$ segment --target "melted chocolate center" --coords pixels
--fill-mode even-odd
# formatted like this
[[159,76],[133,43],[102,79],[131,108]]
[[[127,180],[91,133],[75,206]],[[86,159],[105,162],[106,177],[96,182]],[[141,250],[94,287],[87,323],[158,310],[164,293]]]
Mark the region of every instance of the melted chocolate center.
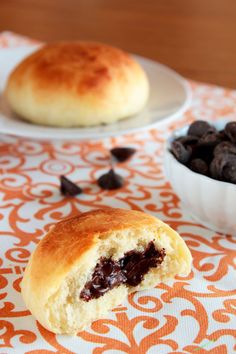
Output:
[[122,258],[117,261],[115,261],[110,258],[106,258],[102,257],[96,266],[92,275],[91,280],[86,283],[80,294],[80,298],[86,301],[96,298],[98,298],[114,287],[122,284],[126,284],[132,286],[136,286],[141,283],[145,275],[151,267],[156,267],[163,262],[165,255],[165,249],[158,251],[155,246],[152,240],[143,251],[132,250],[124,254]]

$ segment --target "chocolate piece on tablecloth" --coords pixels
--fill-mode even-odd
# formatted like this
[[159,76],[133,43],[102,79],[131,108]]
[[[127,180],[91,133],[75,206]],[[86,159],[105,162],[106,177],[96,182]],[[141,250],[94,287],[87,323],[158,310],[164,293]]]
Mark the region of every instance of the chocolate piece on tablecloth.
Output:
[[110,169],[109,172],[106,173],[99,177],[97,182],[99,186],[103,189],[107,190],[111,190],[120,188],[124,185],[124,181],[123,177],[118,174],[113,170],[115,169]]
[[64,176],[60,176],[60,190],[63,195],[68,196],[74,196],[82,193],[82,189],[77,185],[71,181],[66,177]]
[[136,151],[136,149],[129,147],[117,147],[110,150],[111,155],[115,157],[117,161],[121,162],[125,162],[127,160],[131,158]]

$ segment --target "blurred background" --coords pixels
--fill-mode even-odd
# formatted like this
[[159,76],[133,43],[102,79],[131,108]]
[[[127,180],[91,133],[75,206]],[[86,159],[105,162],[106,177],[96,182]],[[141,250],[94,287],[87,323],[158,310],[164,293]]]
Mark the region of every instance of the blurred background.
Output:
[[63,39],[85,39],[105,42],[122,48],[130,52],[154,59],[167,65],[174,69],[184,76],[190,79],[236,88],[236,0],[86,0],[0,0],[0,31],[8,30],[44,41],[51,41]]

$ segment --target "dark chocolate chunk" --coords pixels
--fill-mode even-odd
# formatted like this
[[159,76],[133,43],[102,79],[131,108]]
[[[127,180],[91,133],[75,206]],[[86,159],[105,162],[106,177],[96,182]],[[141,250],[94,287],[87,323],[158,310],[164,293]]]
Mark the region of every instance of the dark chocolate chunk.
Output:
[[208,167],[207,163],[203,160],[199,158],[196,158],[191,161],[189,166],[192,171],[205,175],[209,174],[208,173]]
[[214,146],[201,144],[198,144],[194,147],[193,152],[191,158],[192,159],[201,159],[205,161],[208,165],[210,163],[213,157],[213,152]]
[[86,283],[83,289],[80,294],[80,298],[86,301],[88,301],[94,298],[98,298],[103,295],[109,290],[125,282],[127,277],[122,273],[119,262],[117,262],[111,259],[101,258],[99,263],[97,263],[92,276],[92,279]]
[[175,141],[179,141],[180,142],[184,145],[186,146],[187,145],[193,146],[198,143],[198,138],[195,136],[189,135],[185,135],[187,136],[182,136],[177,138],[176,140],[175,138]]
[[132,250],[124,254],[122,258],[117,261],[115,261],[110,258],[101,258],[99,262],[96,265],[91,278],[85,285],[80,294],[80,298],[86,301],[102,296],[111,289],[121,284],[127,284],[131,286],[137,286],[143,280],[144,276],[152,267],[156,267],[162,263],[166,254],[164,249],[158,251],[152,240],[143,251]]
[[195,121],[190,125],[188,130],[187,135],[190,135],[198,137],[202,137],[204,134],[209,133],[215,133],[216,131],[216,129],[207,122],[202,120],[198,120],[196,121]]
[[131,286],[137,286],[143,280],[144,276],[149,270],[151,267],[155,267],[159,264],[161,264],[165,256],[165,250],[158,251],[155,247],[154,243],[150,242],[147,247],[143,252],[137,251],[134,250],[126,253],[123,258],[120,259],[121,268],[123,271],[127,279],[126,283]]
[[225,133],[224,129],[222,130],[220,130],[219,133],[218,133],[221,140],[222,141],[228,141],[229,139],[227,135]]
[[221,155],[216,155],[212,161],[211,160],[210,167],[210,173],[211,177],[218,180],[222,180],[222,164],[222,160]]
[[236,143],[236,122],[230,122],[228,123],[227,123],[224,130],[226,135],[227,135],[230,140],[234,143]]
[[173,154],[176,158],[177,160],[183,164],[187,164],[189,160],[192,153],[192,149],[191,147],[187,145],[188,146],[183,145],[182,142],[178,141],[173,141],[171,145],[171,150]]
[[225,163],[223,168],[222,175],[224,181],[236,184],[236,156],[234,155],[227,155],[227,160]]
[[232,154],[228,154],[226,153],[224,154],[219,154],[215,156],[211,163],[210,168],[211,176],[216,179],[228,182],[235,183],[236,183],[236,156]]
[[214,156],[218,155],[219,154],[223,154],[227,153],[234,154],[236,155],[236,145],[229,141],[223,141],[217,145],[214,150]]
[[221,140],[218,135],[218,133],[206,133],[208,134],[204,134],[201,138],[199,138],[198,144],[196,144],[193,151],[192,158],[193,159],[199,158],[203,160],[209,165],[213,158],[213,153],[215,146],[221,142]]
[[220,135],[218,133],[212,132],[207,132],[207,133],[202,135],[198,142],[199,145],[206,145],[214,147],[222,141]]
[[60,190],[63,195],[70,196],[74,196],[82,193],[82,189],[79,186],[75,184],[66,177],[64,176],[60,176]]
[[213,178],[218,180],[232,183],[236,183],[236,122],[231,122],[226,124],[225,129],[218,131],[207,122],[199,120],[191,124],[188,130],[188,135],[181,137],[179,137],[172,142],[171,151],[178,161],[188,166],[193,171]]
[[119,162],[123,162],[129,159],[136,151],[136,149],[129,147],[117,147],[110,150],[111,155],[115,157]]
[[106,173],[99,177],[97,182],[99,186],[103,189],[107,190],[111,190],[121,188],[124,184],[124,179],[119,174],[115,173],[114,169],[110,169],[109,172]]

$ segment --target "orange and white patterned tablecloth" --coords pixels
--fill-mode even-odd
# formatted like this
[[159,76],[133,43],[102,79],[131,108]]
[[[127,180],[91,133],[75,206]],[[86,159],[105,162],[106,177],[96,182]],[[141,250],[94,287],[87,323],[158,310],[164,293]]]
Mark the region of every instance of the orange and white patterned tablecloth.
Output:
[[[163,144],[170,131],[194,119],[214,119],[226,117],[234,120],[236,116],[236,91],[229,90],[213,86],[191,82],[193,93],[193,100],[190,110],[173,124],[163,124],[162,128],[100,141],[84,143],[58,143],[47,144],[36,141],[0,135],[0,146],[0,354],[17,353],[38,354],[51,353],[80,354],[95,353],[175,354],[190,353],[232,354],[236,348],[236,279],[234,258],[236,251],[236,239],[229,235],[220,235],[195,223],[181,207],[180,202],[162,173]],[[99,320],[75,337],[57,336],[44,329],[31,315],[25,307],[20,294],[20,284],[24,268],[32,251],[42,236],[52,223],[80,212],[108,206],[137,209],[156,215],[176,229],[186,241],[193,255],[192,273],[187,277],[179,277],[170,284],[158,284],[154,290],[132,294],[126,302],[112,311],[106,319]],[[137,152],[130,162],[117,165],[117,172],[126,178],[126,184],[122,189],[114,191],[101,191],[95,181],[108,167],[108,148],[116,145],[131,145],[137,148]],[[75,198],[66,198],[59,193],[59,177],[62,173],[80,185],[84,189],[84,193]],[[0,48],[30,44],[31,41],[8,32],[3,32],[0,36]]]

